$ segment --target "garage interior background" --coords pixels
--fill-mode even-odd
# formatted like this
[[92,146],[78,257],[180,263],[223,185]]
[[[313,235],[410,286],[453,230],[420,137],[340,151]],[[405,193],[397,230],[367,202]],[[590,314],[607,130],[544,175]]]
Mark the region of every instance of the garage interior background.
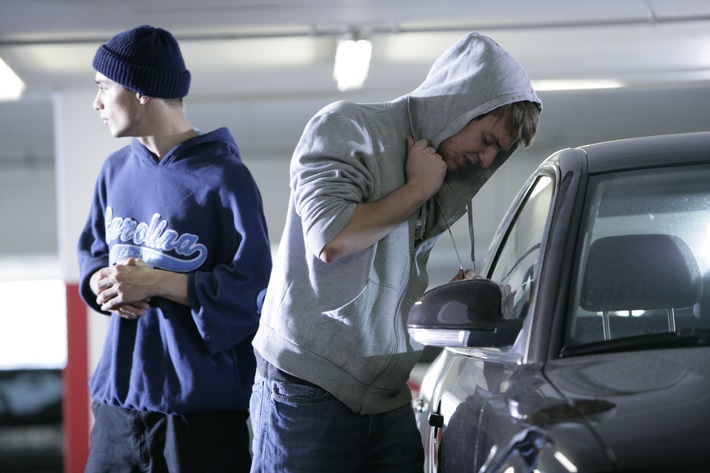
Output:
[[[96,48],[118,32],[143,23],[168,28],[179,40],[194,81],[185,105],[191,123],[204,131],[227,125],[261,188],[273,247],[278,247],[288,198],[288,162],[306,121],[325,104],[341,99],[362,102],[389,100],[409,92],[422,81],[436,57],[466,32],[477,31],[492,37],[517,58],[535,83],[545,107],[538,136],[532,148],[518,152],[489,182],[474,202],[479,263],[499,220],[529,173],[546,157],[557,149],[623,137],[710,130],[710,3],[703,0],[602,0],[591,2],[560,0],[443,0],[434,3],[427,0],[278,0],[126,0],[119,2],[76,0],[0,0],[0,56],[23,80],[26,87],[19,101],[0,101],[0,298],[0,368],[63,368],[66,361],[66,289],[78,280],[74,246],[88,211],[95,177],[106,155],[126,142],[112,138],[92,108],[95,86],[91,61]],[[372,56],[368,77],[361,89],[339,91],[332,77],[336,46],[345,35],[355,35],[372,41]],[[443,283],[455,273],[458,263],[450,239],[442,238],[431,258],[432,285]],[[88,318],[88,370],[92,368],[102,341],[102,325]],[[468,255],[468,233],[462,224],[453,228],[459,251]]]

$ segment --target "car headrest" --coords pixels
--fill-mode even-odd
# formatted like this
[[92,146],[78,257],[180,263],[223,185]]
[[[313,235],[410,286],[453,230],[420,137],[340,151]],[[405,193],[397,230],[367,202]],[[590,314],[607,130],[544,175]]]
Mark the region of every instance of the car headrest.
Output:
[[583,283],[580,305],[586,310],[593,311],[669,309],[691,306],[699,301],[702,294],[702,277],[695,256],[685,242],[674,235],[660,234],[635,234],[600,238],[591,244]]

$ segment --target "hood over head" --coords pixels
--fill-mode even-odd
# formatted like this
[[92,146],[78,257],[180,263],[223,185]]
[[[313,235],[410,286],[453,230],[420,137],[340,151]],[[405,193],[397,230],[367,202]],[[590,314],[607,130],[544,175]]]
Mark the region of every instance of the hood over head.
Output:
[[526,73],[516,60],[493,40],[477,33],[469,33],[443,53],[435,62],[423,83],[408,95],[411,124],[415,139],[427,139],[434,148],[438,148],[441,142],[460,131],[473,119],[506,104],[522,101],[528,101],[536,103],[542,108],[541,102],[535,93]]

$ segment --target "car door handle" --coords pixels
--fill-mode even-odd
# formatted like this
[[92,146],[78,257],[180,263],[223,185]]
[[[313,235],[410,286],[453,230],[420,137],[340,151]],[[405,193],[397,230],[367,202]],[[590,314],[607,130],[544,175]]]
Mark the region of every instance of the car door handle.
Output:
[[431,412],[428,417],[428,421],[429,425],[436,428],[440,428],[443,427],[444,423],[444,416],[441,414],[437,412]]

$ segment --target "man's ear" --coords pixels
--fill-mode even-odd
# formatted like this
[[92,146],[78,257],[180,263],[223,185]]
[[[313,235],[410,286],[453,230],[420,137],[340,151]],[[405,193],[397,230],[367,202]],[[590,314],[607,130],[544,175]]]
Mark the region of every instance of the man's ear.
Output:
[[137,98],[142,105],[145,105],[150,99],[150,97],[148,97],[142,94],[137,92],[136,95]]

